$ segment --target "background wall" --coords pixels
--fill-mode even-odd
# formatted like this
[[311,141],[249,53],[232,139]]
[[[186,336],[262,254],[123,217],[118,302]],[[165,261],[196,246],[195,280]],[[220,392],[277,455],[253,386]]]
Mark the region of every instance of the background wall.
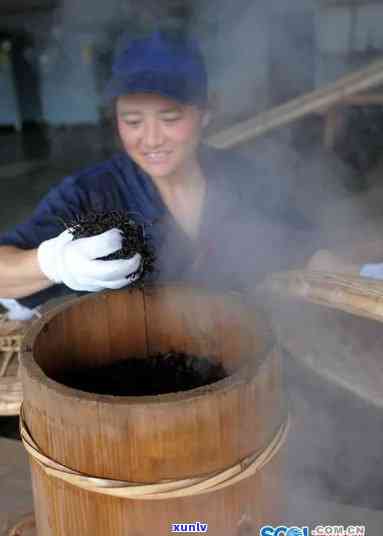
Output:
[[21,126],[20,121],[19,111],[15,88],[15,83],[11,57],[11,42],[5,38],[0,41],[0,120],[0,124],[11,125],[17,129]]
[[316,85],[319,86],[333,80],[337,77],[354,69],[358,69],[369,61],[380,55],[383,49],[383,34],[382,30],[383,12],[383,6],[380,2],[372,1],[357,3],[352,2],[339,5],[337,3],[317,7],[315,15],[316,38],[318,50],[318,60],[316,66]]
[[383,47],[383,33],[380,27],[383,14],[383,5],[375,1],[342,3],[314,0],[271,1],[266,4],[260,1],[240,0],[234,4],[229,0],[212,0],[207,3],[200,0],[168,0],[164,1],[142,0],[138,3],[114,0],[107,3],[93,0],[63,0],[56,9],[0,17],[0,33],[18,41],[17,55],[10,58],[11,65],[1,55],[0,80],[2,91],[0,99],[0,126],[16,126],[30,122],[40,123],[50,128],[69,127],[77,125],[99,125],[105,116],[101,101],[102,89],[108,76],[114,44],[123,30],[135,35],[161,25],[183,27],[197,35],[205,55],[210,75],[210,87],[216,103],[216,128],[242,119],[319,87],[379,56]]

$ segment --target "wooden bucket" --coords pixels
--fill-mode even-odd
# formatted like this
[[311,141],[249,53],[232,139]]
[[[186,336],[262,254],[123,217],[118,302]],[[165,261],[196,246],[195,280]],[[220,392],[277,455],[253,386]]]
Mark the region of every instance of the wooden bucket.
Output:
[[[260,526],[275,522],[283,516],[283,494],[281,488],[282,453],[280,449],[286,434],[287,413],[281,385],[281,367],[280,358],[267,323],[261,312],[237,293],[221,295],[203,290],[172,286],[141,290],[135,289],[94,294],[78,299],[59,307],[35,322],[23,343],[21,370],[24,392],[22,437],[30,455],[37,530],[38,536],[66,536],[70,534],[96,536],[135,536],[153,534],[164,536],[172,532],[172,524],[208,524],[208,533],[218,536],[256,534]],[[99,365],[134,356],[146,356],[171,350],[211,357],[223,364],[230,376],[209,385],[188,391],[155,396],[125,397],[92,394],[65,386],[53,380],[68,363],[73,371],[84,365]]]

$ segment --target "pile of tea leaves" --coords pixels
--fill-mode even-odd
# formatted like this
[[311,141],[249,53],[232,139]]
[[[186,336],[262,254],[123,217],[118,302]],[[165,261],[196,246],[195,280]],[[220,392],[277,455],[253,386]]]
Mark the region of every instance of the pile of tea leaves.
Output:
[[200,357],[171,351],[164,354],[158,354],[143,358],[134,357],[117,361],[111,364],[98,367],[73,369],[62,372],[54,378],[58,382],[73,388],[91,393],[119,396],[151,396],[189,390],[211,384],[224,378],[228,375],[222,365],[208,358]]
[[148,274],[153,272],[155,259],[154,249],[150,242],[150,235],[147,231],[148,224],[140,224],[135,221],[130,212],[116,211],[108,212],[91,212],[84,215],[77,215],[74,219],[64,222],[65,227],[72,233],[74,239],[91,237],[102,233],[114,228],[119,229],[122,233],[123,237],[121,249],[100,259],[101,260],[129,259],[137,253],[141,254],[142,258],[141,274],[140,279],[142,279]]

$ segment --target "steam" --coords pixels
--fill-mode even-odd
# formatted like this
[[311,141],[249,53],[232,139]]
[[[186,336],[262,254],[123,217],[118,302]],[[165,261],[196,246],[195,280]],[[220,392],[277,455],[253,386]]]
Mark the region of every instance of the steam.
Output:
[[[320,502],[335,502],[352,505],[353,507],[380,508],[380,495],[381,479],[378,467],[382,439],[378,431],[382,420],[381,376],[383,371],[380,360],[381,324],[322,307],[291,300],[274,304],[273,316],[274,326],[285,350],[284,367],[290,388],[289,395],[297,425],[296,434],[289,443],[288,451],[290,476],[295,483],[298,495]],[[363,522],[369,521],[367,515]]]
[[[148,0],[138,2],[79,0],[65,0],[53,12],[17,17],[5,17],[2,23],[11,33],[16,26],[34,37],[35,46],[29,60],[36,63],[44,76],[49,76],[54,91],[62,90],[62,102],[76,102],[80,89],[86,97],[82,102],[95,103],[99,108],[101,90],[107,78],[115,42],[124,31],[134,36],[158,27],[181,28],[199,38],[207,61],[211,91],[216,97],[217,116],[213,119],[213,128],[253,115],[286,99],[314,89],[316,77],[315,65],[324,60],[316,47],[314,2],[268,2],[207,2],[199,1],[179,3]],[[237,148],[258,170],[257,176],[244,179],[239,168],[232,171],[233,182],[219,192],[206,232],[208,247],[213,244],[215,264],[207,264],[202,271],[204,285],[220,286],[217,267],[229,285],[254,292],[257,284],[268,272],[303,266],[308,257],[321,247],[339,248],[359,238],[381,238],[382,191],[379,187],[380,171],[369,190],[357,191],[358,171],[321,147],[322,118],[311,119]],[[297,426],[288,451],[292,482],[290,496],[296,492],[326,501],[335,500],[382,508],[379,499],[383,485],[377,468],[381,449],[380,391],[375,381],[383,372],[378,362],[371,365],[368,358],[377,351],[376,343],[381,341],[380,332],[374,325],[374,339],[362,335],[372,329],[367,323],[318,310],[307,304],[307,315],[302,319],[302,307],[277,303],[274,312],[275,325],[283,344],[291,334],[320,347],[300,347],[296,360],[285,357],[285,372]],[[221,228],[217,229],[218,211],[230,204],[231,195],[241,188],[252,191],[240,214],[224,218]],[[168,248],[162,269],[171,271],[173,261],[182,251],[183,241],[178,234]],[[78,65],[76,53],[95,75],[95,85],[84,79]],[[278,216],[278,226],[263,222],[262,210]],[[355,346],[359,344],[359,332],[365,344],[356,353]],[[88,112],[95,124],[101,118]],[[243,181],[257,181],[257,189]],[[306,427],[301,440],[299,434],[304,422]],[[299,221],[299,231],[290,230]]]

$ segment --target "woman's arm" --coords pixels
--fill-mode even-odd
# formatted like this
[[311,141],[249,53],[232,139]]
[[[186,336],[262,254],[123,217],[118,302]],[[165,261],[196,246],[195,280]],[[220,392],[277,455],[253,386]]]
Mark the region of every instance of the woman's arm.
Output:
[[37,249],[24,250],[13,246],[0,246],[0,296],[3,298],[13,298],[15,299],[32,294],[53,285],[53,283],[41,272],[37,259]]

